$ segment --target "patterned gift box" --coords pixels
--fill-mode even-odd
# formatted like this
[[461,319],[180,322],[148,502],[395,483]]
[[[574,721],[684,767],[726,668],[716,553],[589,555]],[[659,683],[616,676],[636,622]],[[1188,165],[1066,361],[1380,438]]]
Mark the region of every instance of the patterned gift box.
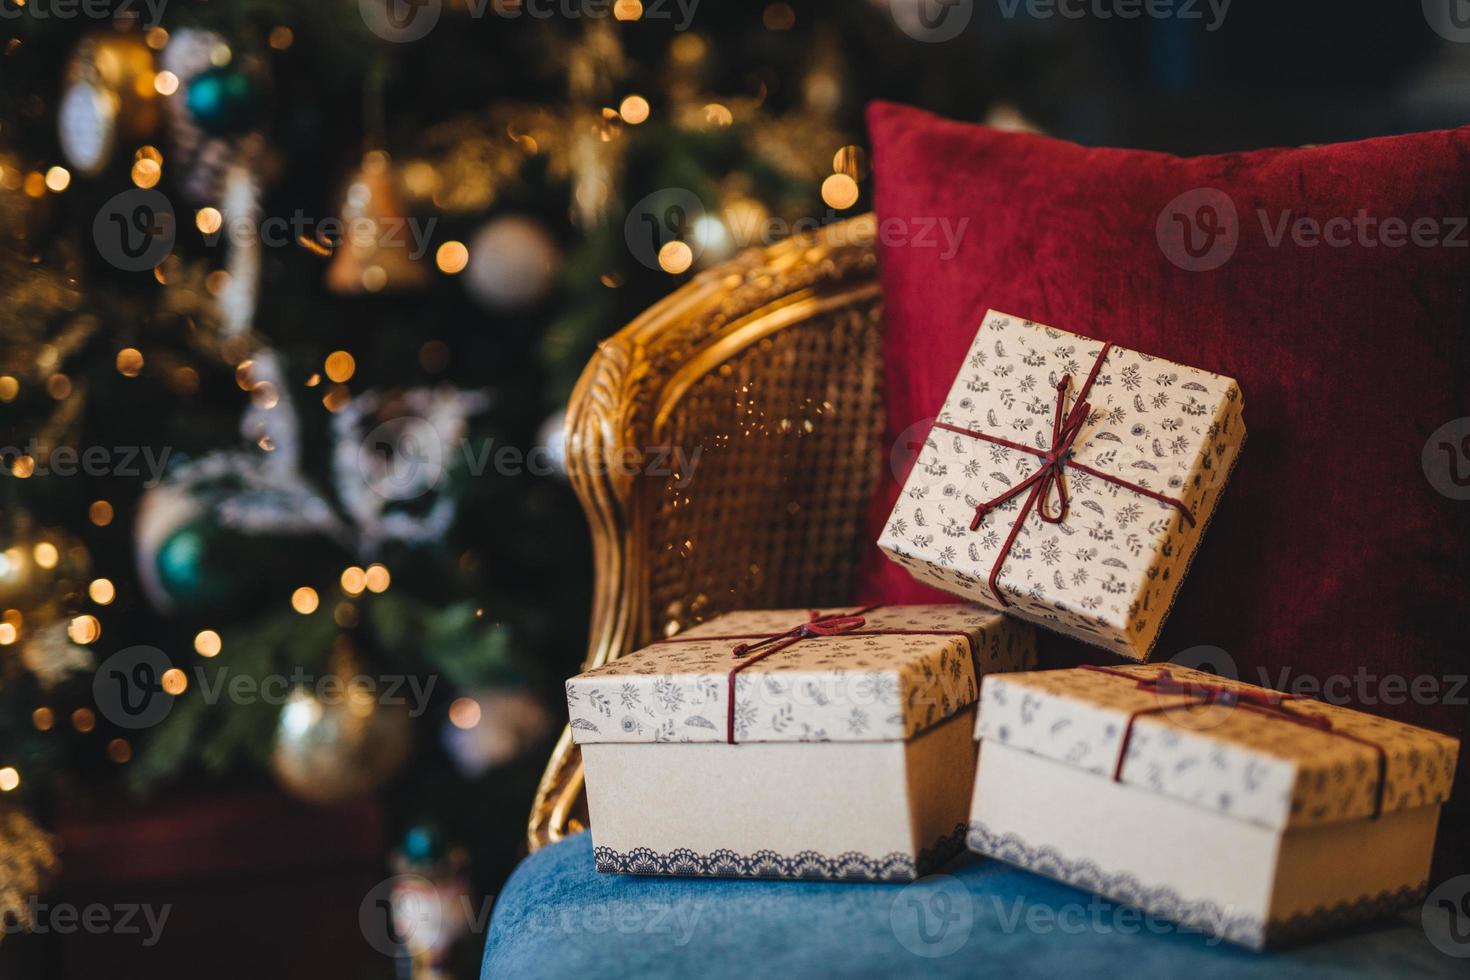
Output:
[[1029,626],[972,605],[877,607],[832,611],[780,610],[730,613],[570,679],[566,687],[572,734],[582,753],[597,867],[600,871],[737,876],[910,880],[962,850],[975,748],[970,731],[979,677],[996,671],[1025,669],[1035,663],[1034,633]]
[[976,732],[981,751],[968,839],[972,849],[1132,904],[1188,926],[1250,947],[1274,945],[1419,903],[1423,898],[1440,808],[1452,787],[1458,751],[1457,740],[1413,726],[1168,664],[1019,673],[984,679]]
[[921,581],[987,604],[1135,660],[1146,660],[1246,438],[1240,389],[1228,378],[992,311],[987,313],[944,405],[922,448],[878,542],[882,549]]

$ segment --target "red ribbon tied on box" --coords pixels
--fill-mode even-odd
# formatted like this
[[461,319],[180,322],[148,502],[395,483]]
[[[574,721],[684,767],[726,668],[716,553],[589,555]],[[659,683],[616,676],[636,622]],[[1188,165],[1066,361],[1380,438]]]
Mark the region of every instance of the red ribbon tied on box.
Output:
[[[1066,519],[1070,505],[1066,475],[1069,467],[1177,509],[1190,527],[1195,524],[1195,517],[1181,501],[1081,463],[1075,459],[1076,444],[1090,416],[1092,407],[1087,398],[1113,346],[1105,342],[1069,411],[1065,405],[1072,378],[1068,373],[1058,383],[1050,447],[1044,449],[1015,442],[993,434],[936,421],[932,427],[989,442],[1038,457],[1042,463],[1037,470],[1008,490],[976,507],[969,530],[976,531],[989,512],[1022,494],[1027,493],[1016,519],[992,566],[988,583],[995,600],[1003,607],[1010,605],[999,590],[999,573],[1031,511],[1035,507],[1039,520],[1057,525]],[[1049,509],[1053,495],[1056,500],[1056,511]]]
[[1136,720],[1142,716],[1176,709],[1216,704],[1243,708],[1273,718],[1304,726],[1364,745],[1374,750],[1377,756],[1378,774],[1372,818],[1379,819],[1383,810],[1387,771],[1387,752],[1380,744],[1334,727],[1327,717],[1295,712],[1287,706],[1290,701],[1308,700],[1298,695],[1258,688],[1233,686],[1202,680],[1176,678],[1166,667],[1153,675],[1138,675],[1117,669],[1094,665],[1084,665],[1079,669],[1113,676],[1136,682],[1136,688],[1160,694],[1184,695],[1195,699],[1189,702],[1156,705],[1136,710],[1128,717],[1112,778],[1120,783]]
[[731,650],[732,656],[742,659],[727,673],[727,743],[735,745],[736,713],[736,679],[739,673],[759,662],[801,641],[813,638],[847,636],[911,635],[958,636],[963,638],[971,656],[977,685],[980,677],[979,663],[970,634],[962,630],[919,630],[896,628],[867,628],[865,614],[878,609],[880,605],[869,605],[851,613],[826,615],[815,609],[808,611],[808,621],[778,633],[695,636],[677,636],[654,641],[655,645],[677,643],[760,640],[756,643],[738,642]]

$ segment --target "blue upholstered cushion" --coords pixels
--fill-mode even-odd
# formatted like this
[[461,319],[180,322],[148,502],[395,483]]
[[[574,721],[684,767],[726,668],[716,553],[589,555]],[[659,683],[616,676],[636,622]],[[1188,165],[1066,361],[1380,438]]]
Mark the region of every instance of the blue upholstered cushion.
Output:
[[529,856],[509,880],[495,907],[484,962],[484,978],[639,977],[758,980],[776,976],[1065,977],[1075,975],[1212,978],[1404,976],[1462,978],[1467,964],[1436,951],[1425,936],[1417,910],[1386,922],[1280,952],[1260,954],[1176,929],[1168,923],[998,862],[965,856],[941,873],[910,885],[673,878],[596,873],[588,834],[581,834]]

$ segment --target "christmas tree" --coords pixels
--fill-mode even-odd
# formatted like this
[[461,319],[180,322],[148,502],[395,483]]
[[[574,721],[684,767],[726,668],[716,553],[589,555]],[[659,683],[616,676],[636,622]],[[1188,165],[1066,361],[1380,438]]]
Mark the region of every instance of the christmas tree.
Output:
[[625,1],[557,7],[525,1],[297,4],[239,2],[113,3],[76,17],[41,17],[8,3],[0,105],[0,440],[5,478],[0,517],[0,797],[7,809],[0,843],[22,884],[0,898],[15,909],[56,864],[33,820],[55,801],[123,788],[136,795],[268,777],[313,803],[378,794],[408,860],[442,861],[450,846],[489,889],[514,861],[538,768],[560,724],[560,684],[582,657],[590,568],[582,517],[559,469],[560,409],[596,343],[683,281],[733,254],[867,209],[861,107],[873,84],[853,58],[880,59],[939,108],[976,107],[975,92],[945,93],[935,82],[962,52],[901,44],[906,21],[881,4],[676,5]]

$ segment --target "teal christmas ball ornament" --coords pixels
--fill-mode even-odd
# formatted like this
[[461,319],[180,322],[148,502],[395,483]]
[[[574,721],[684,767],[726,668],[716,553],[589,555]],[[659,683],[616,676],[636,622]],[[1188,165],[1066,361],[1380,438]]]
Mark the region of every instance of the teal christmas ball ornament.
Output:
[[192,119],[206,133],[213,136],[224,136],[240,132],[248,128],[254,120],[258,102],[258,91],[255,82],[241,70],[226,66],[211,68],[201,72],[190,81],[185,98],[186,107]]
[[198,519],[179,526],[163,540],[156,553],[155,560],[158,583],[177,605],[189,610],[213,607],[228,602],[240,586],[240,571],[234,563],[239,556],[231,553],[230,541],[217,525],[206,519]]

